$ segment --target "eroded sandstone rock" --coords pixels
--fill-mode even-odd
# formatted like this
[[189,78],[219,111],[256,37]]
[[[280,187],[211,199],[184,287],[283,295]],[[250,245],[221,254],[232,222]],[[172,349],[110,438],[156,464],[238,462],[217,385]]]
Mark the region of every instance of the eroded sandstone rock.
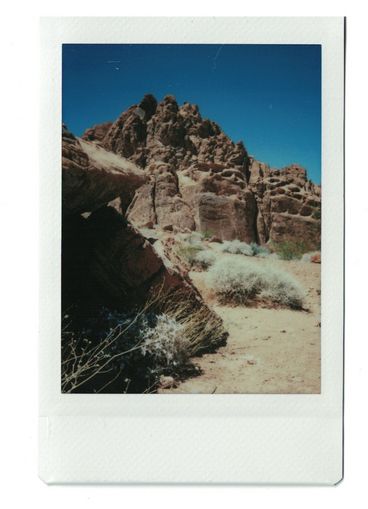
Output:
[[76,139],[64,125],[62,144],[62,181],[63,191],[62,195],[63,213],[67,215],[76,213],[91,212],[119,196],[124,201],[130,202],[136,189],[142,185],[147,179],[146,173],[140,168],[115,154],[108,152],[94,143]]
[[96,125],[91,128],[87,129],[83,134],[81,139],[88,141],[102,142],[112,125],[112,122],[104,122],[106,123],[98,124]]
[[249,186],[255,197],[257,205],[257,231],[259,242],[263,244],[269,241],[276,242],[283,242],[287,241],[304,243],[306,249],[314,249],[319,247],[321,232],[321,205],[320,188],[308,180],[306,170],[298,165],[292,165],[281,170],[273,170],[257,161],[252,161],[250,172],[251,176]]
[[242,142],[234,143],[215,122],[202,117],[197,105],[185,103],[180,107],[173,96],[166,96],[159,104],[152,95],[146,95],[139,104],[131,106],[111,125],[100,143],[106,150],[127,158],[148,173],[149,181],[137,191],[127,211],[127,218],[137,226],[151,227],[155,225],[164,230],[171,229],[181,231],[186,229],[206,231],[221,240],[237,238],[244,241],[261,243],[304,240],[310,249],[318,248],[320,240],[321,188],[308,180],[305,168],[295,164],[281,170],[273,169],[249,156]]

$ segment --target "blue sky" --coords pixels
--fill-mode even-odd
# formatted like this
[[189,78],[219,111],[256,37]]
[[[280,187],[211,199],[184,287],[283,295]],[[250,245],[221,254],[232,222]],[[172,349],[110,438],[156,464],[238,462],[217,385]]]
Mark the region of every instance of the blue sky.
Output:
[[145,93],[152,93],[159,101],[167,94],[173,94],[180,105],[185,101],[198,104],[202,116],[215,121],[235,142],[242,140],[250,154],[274,167],[282,167],[292,163],[298,163],[307,168],[309,177],[316,182],[320,183],[321,161],[321,47],[316,45],[111,45],[63,44],[63,87],[62,100],[63,120],[74,134],[81,135],[85,129],[97,123],[115,119],[128,107],[139,102]]

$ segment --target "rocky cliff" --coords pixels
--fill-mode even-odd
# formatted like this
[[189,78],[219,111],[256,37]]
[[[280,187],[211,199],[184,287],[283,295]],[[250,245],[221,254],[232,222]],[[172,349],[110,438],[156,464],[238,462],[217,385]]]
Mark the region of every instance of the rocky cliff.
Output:
[[117,199],[116,206],[126,213],[127,219],[138,227],[158,227],[164,230],[182,231],[189,230],[205,231],[221,240],[237,239],[263,244],[269,242],[302,241],[308,249],[318,248],[320,240],[321,189],[307,178],[306,170],[295,164],[282,169],[274,169],[248,155],[242,142],[234,143],[215,122],[202,118],[198,106],[185,102],[180,108],[173,96],[166,96],[159,104],[152,95],[146,95],[139,104],[132,106],[114,122],[100,125],[87,130],[83,137],[107,152],[118,155],[130,161],[145,172],[147,180],[136,192],[127,209],[125,196]]

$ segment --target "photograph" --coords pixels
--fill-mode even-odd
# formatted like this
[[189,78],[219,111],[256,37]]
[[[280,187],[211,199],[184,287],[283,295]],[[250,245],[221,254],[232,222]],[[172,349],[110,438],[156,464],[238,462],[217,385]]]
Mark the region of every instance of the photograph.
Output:
[[208,394],[321,394],[321,249],[321,150],[322,142],[321,101],[321,44],[161,44],[63,43],[62,48],[62,115],[60,122],[62,141],[61,331],[60,342],[61,394]]

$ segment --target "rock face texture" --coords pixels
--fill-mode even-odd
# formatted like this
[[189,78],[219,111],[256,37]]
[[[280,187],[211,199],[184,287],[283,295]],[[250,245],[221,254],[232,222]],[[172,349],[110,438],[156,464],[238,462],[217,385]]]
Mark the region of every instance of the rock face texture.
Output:
[[62,182],[63,214],[68,214],[94,211],[119,196],[123,202],[130,202],[135,190],[147,181],[147,175],[143,170],[130,162],[112,153],[106,152],[103,148],[92,143],[77,139],[63,125],[62,142]]
[[[164,244],[154,239],[146,239],[125,217],[120,207],[124,200],[131,200],[135,190],[140,186],[145,188],[148,174],[134,164],[115,154],[106,151],[92,142],[77,139],[63,126],[62,152],[63,190],[62,277],[63,309],[76,305],[85,308],[88,313],[103,306],[119,309],[125,309],[143,305],[150,296],[163,295],[176,293],[194,308],[204,310],[217,331],[217,341],[222,334],[224,341],[227,335],[222,328],[222,320],[205,305],[200,295],[184,272],[178,267],[174,266],[166,254]],[[163,203],[172,183],[163,179],[161,191]]]
[[112,123],[113,122],[107,122],[100,124],[96,125],[91,128],[87,129],[82,136],[82,139],[88,141],[102,141],[111,127]]
[[92,140],[106,151],[127,159],[144,170],[148,181],[138,189],[127,210],[123,202],[115,205],[126,213],[126,218],[138,227],[154,227],[176,231],[194,230],[205,231],[222,240],[239,239],[248,242],[264,243],[268,242],[303,241],[309,249],[318,248],[320,240],[320,212],[321,204],[320,187],[310,182],[304,169],[296,164],[280,170],[273,169],[249,156],[242,142],[234,143],[215,122],[202,118],[197,105],[185,103],[180,107],[173,96],[166,96],[159,104],[152,95],[146,95],[140,103],[129,108],[110,127],[107,123],[87,130],[83,138]]
[[257,222],[256,229],[258,242],[262,244],[270,240],[274,242],[293,241],[302,241],[307,249],[314,249],[319,247],[320,243],[321,215],[321,188],[307,179],[306,170],[298,165],[294,165],[278,170],[272,170],[266,165],[257,161],[251,160],[249,186],[256,200],[257,214]]

